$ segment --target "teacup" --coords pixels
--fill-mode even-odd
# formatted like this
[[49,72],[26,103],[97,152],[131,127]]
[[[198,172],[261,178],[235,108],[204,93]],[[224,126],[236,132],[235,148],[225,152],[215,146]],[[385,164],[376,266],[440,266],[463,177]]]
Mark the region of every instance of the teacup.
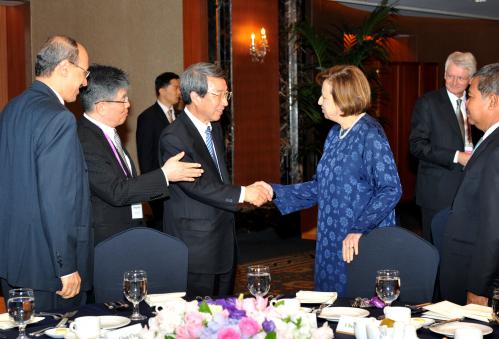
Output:
[[477,328],[471,327],[465,327],[461,328],[457,328],[454,333],[454,339],[481,339],[483,338],[483,334],[481,330]]
[[99,317],[93,316],[86,316],[82,317],[79,317],[74,320],[74,322],[69,325],[70,330],[75,334],[78,339],[90,339],[99,338],[100,334],[100,321]]
[[396,322],[399,322],[404,324],[408,324],[410,323],[411,315],[411,311],[409,308],[405,307],[398,307],[386,306],[383,311],[384,311],[385,317],[390,319]]
[[287,316],[295,314],[299,312],[300,310],[301,305],[299,299],[290,298],[288,299],[277,299],[279,300],[274,299],[270,301],[270,305],[274,307],[278,313],[279,313],[284,316]]

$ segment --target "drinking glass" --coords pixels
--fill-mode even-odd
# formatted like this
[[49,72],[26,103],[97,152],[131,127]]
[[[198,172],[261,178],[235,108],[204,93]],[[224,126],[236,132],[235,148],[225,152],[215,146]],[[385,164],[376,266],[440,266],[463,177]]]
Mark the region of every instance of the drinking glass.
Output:
[[385,305],[390,306],[393,301],[397,299],[400,293],[400,275],[398,270],[378,270],[376,277],[376,292],[379,298],[384,301]]
[[492,320],[495,324],[499,324],[499,287],[494,289],[493,294],[491,305],[492,307]]
[[34,313],[35,303],[34,293],[32,289],[28,288],[18,288],[9,290],[9,294],[7,303],[9,316],[12,321],[18,326],[19,330],[18,339],[23,339],[28,337],[25,332],[26,324],[31,320]]
[[266,295],[270,290],[271,280],[270,270],[268,266],[260,265],[254,265],[248,267],[247,280],[247,285],[250,292],[253,296],[258,297],[256,296],[262,297]]
[[146,297],[147,293],[147,273],[143,270],[133,270],[124,272],[123,284],[123,288],[124,294],[127,300],[133,304],[133,312],[129,319],[133,320],[143,320],[147,318],[145,316],[140,314],[138,304]]

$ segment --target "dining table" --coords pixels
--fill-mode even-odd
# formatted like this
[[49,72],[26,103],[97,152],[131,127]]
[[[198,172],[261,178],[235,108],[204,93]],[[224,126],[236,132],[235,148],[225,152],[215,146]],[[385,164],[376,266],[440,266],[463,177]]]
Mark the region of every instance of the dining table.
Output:
[[[77,313],[69,319],[69,323],[77,317],[86,316],[112,316],[129,317],[132,311],[131,305],[125,309],[111,309],[107,306],[103,304],[86,304],[79,307]],[[38,330],[56,325],[60,321],[47,316],[43,320],[36,323],[28,324],[26,331],[28,334]],[[435,333],[426,328],[422,328],[417,331],[418,338],[423,339],[441,339],[445,337],[441,334]],[[329,326],[334,329],[335,339],[351,339],[356,338],[352,335],[346,334],[336,332],[337,321],[328,321]],[[0,330],[0,339],[12,339],[16,338],[18,333],[17,328],[6,330]],[[141,302],[139,306],[141,313],[149,318],[154,316],[154,308],[149,306],[145,302]],[[345,298],[338,298],[332,306],[337,307],[350,307],[353,300]],[[495,324],[486,324],[494,329],[491,334],[484,336],[484,339],[499,339],[499,325]],[[383,310],[372,307],[366,309],[370,312],[369,317],[375,317],[377,318],[383,314]],[[143,321],[132,321],[129,325],[140,323],[143,325],[147,324],[147,319]],[[301,306],[308,307],[317,308],[319,304],[304,304]],[[317,319],[318,326],[321,326],[326,320],[319,317]],[[480,322],[470,319],[464,319],[468,322],[484,324]],[[392,306],[403,306],[405,304],[394,302]],[[61,314],[69,310],[56,310]],[[50,338],[46,334],[37,338]]]

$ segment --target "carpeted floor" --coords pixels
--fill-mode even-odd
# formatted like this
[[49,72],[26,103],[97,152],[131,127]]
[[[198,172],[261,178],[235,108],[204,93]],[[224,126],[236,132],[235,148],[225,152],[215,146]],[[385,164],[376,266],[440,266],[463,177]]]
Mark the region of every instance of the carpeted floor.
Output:
[[242,293],[248,295],[246,272],[249,265],[266,265],[270,267],[271,275],[271,288],[269,294],[274,296],[279,294],[290,295],[295,293],[300,290],[310,290],[314,288],[313,277],[315,251],[311,250],[268,259],[255,261],[244,264],[238,265],[236,276],[235,289],[235,295]]

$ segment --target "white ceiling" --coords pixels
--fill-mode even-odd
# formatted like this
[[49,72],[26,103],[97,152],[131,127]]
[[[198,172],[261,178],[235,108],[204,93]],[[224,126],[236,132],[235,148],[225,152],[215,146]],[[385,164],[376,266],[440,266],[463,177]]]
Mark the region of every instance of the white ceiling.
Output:
[[[399,9],[401,15],[411,15],[462,18],[475,18],[495,20],[499,20],[499,0],[410,0],[400,0],[396,2],[395,7]],[[366,10],[371,10],[375,6],[379,4],[381,0],[329,0],[340,2],[348,6]],[[389,3],[394,3],[395,1],[390,0]]]

